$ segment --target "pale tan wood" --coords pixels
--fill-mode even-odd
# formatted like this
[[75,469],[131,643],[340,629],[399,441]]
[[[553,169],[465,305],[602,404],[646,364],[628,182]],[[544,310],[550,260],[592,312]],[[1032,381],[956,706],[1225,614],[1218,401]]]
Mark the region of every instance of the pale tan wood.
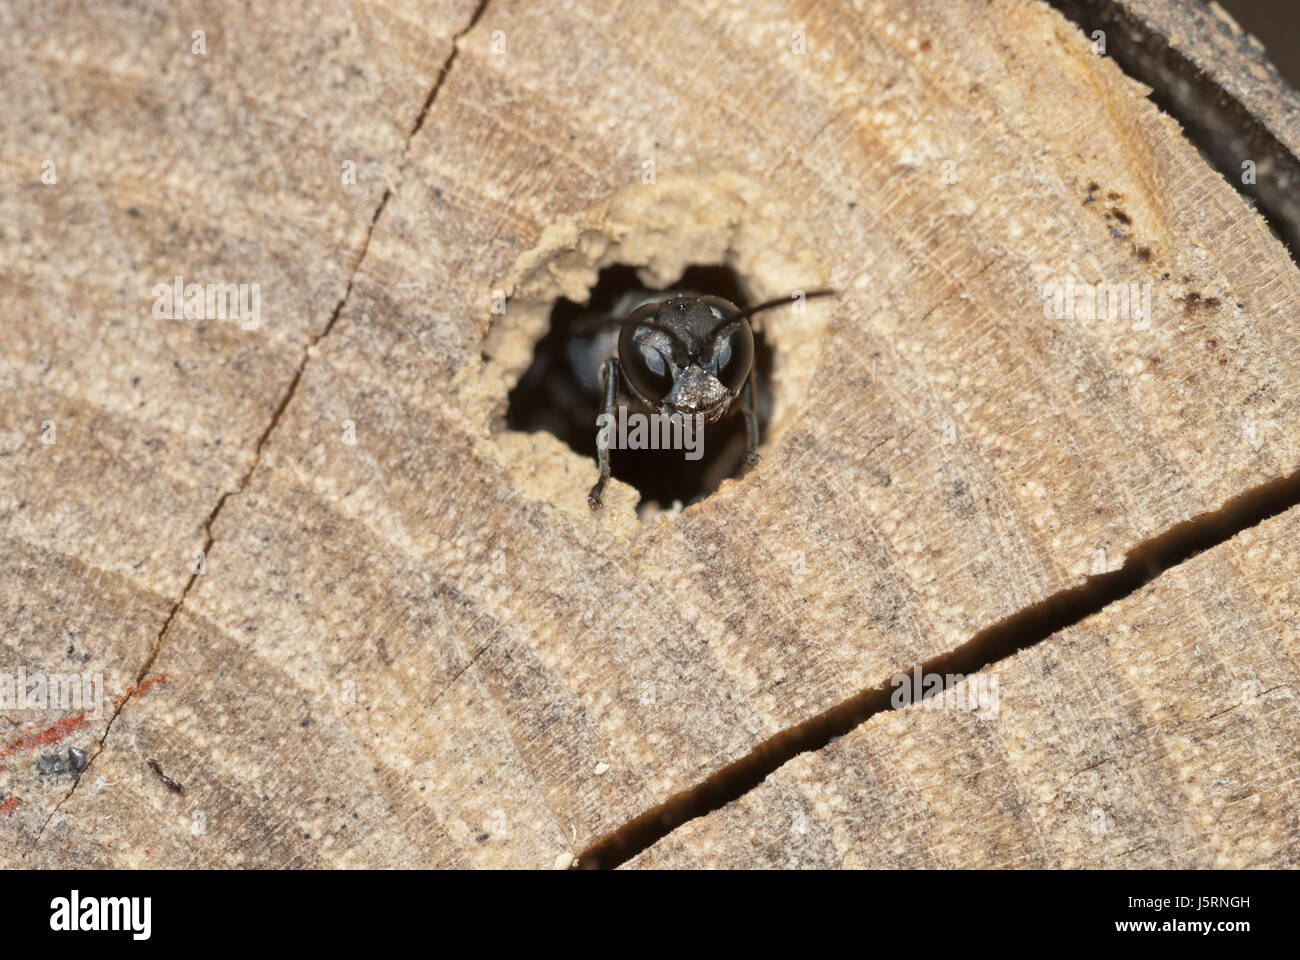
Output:
[[[312,338],[323,332],[363,250],[368,228],[457,32],[471,17],[474,3],[283,4],[6,4],[0,11],[0,64],[6,103],[0,114],[0,518],[4,573],[0,585],[0,669],[104,674],[110,707],[135,682],[206,541],[205,522],[224,494],[237,490]],[[0,758],[1,858],[19,863],[71,784],[35,774],[36,756],[69,746],[93,751],[107,717],[74,724],[60,743],[16,749]],[[188,282],[261,284],[261,324],[251,332],[230,321],[191,323],[153,318],[153,286],[181,275]],[[52,845],[21,863],[146,863],[148,843],[112,847],[98,841]],[[107,836],[156,835],[155,818],[126,792],[95,808]],[[0,751],[68,717],[17,711],[0,719]],[[130,770],[141,789],[160,786],[147,767]],[[54,444],[39,442],[47,419],[54,422]],[[356,166],[355,184],[343,182],[348,161]],[[191,53],[202,29],[206,54]],[[50,161],[55,183],[41,182]],[[164,756],[171,771],[187,765]]]
[[[293,8],[223,14],[230,25],[256,22],[266,49],[253,65],[208,56],[194,94],[156,115],[98,111],[102,132],[75,164],[98,172],[79,209],[61,210],[36,187],[7,199],[5,245],[27,266],[3,291],[9,470],[4,474],[6,654],[34,670],[60,668],[69,630],[119,696],[142,670],[168,681],[125,703],[81,786],[38,779],[31,748],[7,757],[1,790],[21,801],[0,823],[7,860],[49,865],[548,865],[558,863],[796,723],[1121,559],[1146,539],[1295,468],[1300,277],[1260,220],[1112,61],[1094,56],[1076,27],[1037,3],[884,2],[797,10],[775,0],[734,10],[720,6],[487,5],[423,115],[453,40],[475,14],[465,3],[429,13],[358,2],[303,33]],[[688,262],[727,261],[758,298],[833,284],[842,300],[770,316],[766,331],[778,350],[776,414],[760,468],[677,517],[639,523],[630,488],[614,485],[599,516],[584,505],[595,467],[549,436],[505,432],[503,408],[558,295],[583,296],[598,267],[623,261],[667,282]],[[211,265],[225,280],[267,276],[263,332],[209,342],[189,324],[153,321],[136,289]],[[123,96],[117,74],[147,61],[137,32],[88,27],[84,58],[29,52],[26,21],[5,31],[14,61],[104,109]],[[1088,282],[1152,284],[1152,324],[1044,319],[1043,283],[1069,274]],[[169,224],[204,202],[229,230],[228,248]],[[153,198],[135,263],[111,246],[133,221],[128,197]],[[14,127],[50,119],[46,87],[31,84]],[[74,423],[51,450],[36,439],[48,407]],[[38,155],[5,136],[5,169],[39,171]],[[206,569],[187,590],[189,565],[215,509]],[[357,194],[337,185],[350,148],[364,155]],[[14,231],[40,213],[65,232],[56,240]],[[171,115],[170,166],[145,150]],[[149,73],[137,80],[164,106],[171,92]],[[149,769],[151,759],[186,787],[177,795]],[[212,142],[248,136],[223,163]],[[89,233],[72,229],[95,209],[108,219]],[[490,312],[495,290],[510,295],[505,317]],[[94,741],[93,725],[61,745]]]
[[1108,56],[1115,56],[1129,74],[1153,88],[1161,104],[1174,111],[1193,139],[1229,180],[1248,196],[1260,201],[1273,226],[1294,251],[1300,241],[1300,102],[1269,59],[1264,42],[1244,30],[1218,3],[1180,0],[1060,0],[1055,4],[1092,36],[1099,35]]
[[[1132,596],[957,685],[943,708],[914,704],[876,717],[824,749],[798,757],[739,800],[704,818],[690,821],[630,863],[636,867],[891,867],[1241,868],[1300,864],[1300,709],[1300,601],[1294,587],[1300,579],[1300,508],[1295,508],[1166,573]],[[983,702],[968,688],[983,683]]]

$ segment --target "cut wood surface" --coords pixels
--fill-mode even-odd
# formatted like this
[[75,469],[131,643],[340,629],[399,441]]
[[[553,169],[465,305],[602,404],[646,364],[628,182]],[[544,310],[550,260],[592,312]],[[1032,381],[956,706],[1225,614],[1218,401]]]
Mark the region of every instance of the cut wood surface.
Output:
[[1300,102],[1269,59],[1261,40],[1246,32],[1215,1],[1207,4],[1185,0],[1061,0],[1055,5],[1078,23],[1091,38],[1100,32],[1107,54],[1118,58],[1128,73],[1153,88],[1159,102],[1175,110],[1196,144],[1246,195],[1259,201],[1280,234],[1294,250],[1300,242]]
[[[564,866],[626,825],[826,711],[1107,570],[1169,531],[1291,475],[1300,461],[1300,273],[1263,220],[1131,78],[1060,14],[1038,2],[534,4],[410,3],[6,6],[0,13],[0,67],[10,99],[0,140],[0,538],[1,670],[105,675],[104,715],[6,710],[0,727],[0,860],[28,866]],[[1105,613],[992,670],[1004,673],[998,718],[914,708],[871,720],[852,736],[788,765],[748,798],[672,833],[635,863],[857,862],[1082,863],[1126,855],[1145,865],[1294,862],[1295,697],[1295,634],[1284,629],[1298,528],[1288,517],[1191,561]],[[728,263],[754,300],[830,285],[842,295],[764,321],[775,355],[775,407],[759,468],[677,515],[637,520],[635,490],[615,482],[599,515],[584,502],[596,467],[550,435],[506,431],[503,412],[558,296],[584,300],[600,268],[619,262],[668,284],[689,264]],[[152,290],[180,275],[186,282],[260,284],[260,322],[158,318]],[[1150,317],[1044,316],[1045,290],[1065,282],[1149,287]],[[945,825],[928,847],[901,826],[874,847],[852,824],[895,823],[901,790]],[[71,747],[88,753],[82,778],[39,771],[39,758]],[[1258,702],[1209,722],[1239,677],[1260,682]],[[866,751],[860,790],[825,782]],[[1097,809],[1110,833],[1063,836]],[[781,817],[798,806],[809,830],[793,840]],[[1006,744],[1049,731],[1039,756]],[[1059,777],[1097,762],[1066,789]]]
[[955,686],[951,693],[878,716],[822,750],[800,756],[728,807],[682,826],[630,863],[637,867],[981,867],[1152,868],[1175,864],[1200,868],[1293,867],[1300,863],[1300,718],[1296,692],[1300,685],[1299,509],[1294,509],[1168,572],[1132,596]]

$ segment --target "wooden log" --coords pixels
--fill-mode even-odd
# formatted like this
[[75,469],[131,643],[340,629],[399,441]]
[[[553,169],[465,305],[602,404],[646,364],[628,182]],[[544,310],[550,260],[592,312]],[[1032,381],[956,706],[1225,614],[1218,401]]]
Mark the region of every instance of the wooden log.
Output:
[[[304,32],[294,4],[211,9],[207,53],[191,53],[193,27],[161,6],[83,13],[81,33],[33,43],[76,12],[4,11],[4,61],[23,81],[3,139],[3,243],[16,270],[2,288],[5,469],[0,475],[5,660],[34,673],[104,673],[108,705],[103,717],[9,711],[0,782],[5,862],[44,865],[536,866],[599,862],[627,826],[836,705],[1108,570],[1165,533],[1296,470],[1300,275],[1265,223],[1131,79],[1062,16],[1038,3],[904,2],[661,7],[503,5],[344,5]],[[596,468],[553,436],[506,430],[504,409],[559,296],[583,301],[602,267],[625,263],[659,284],[711,262],[731,266],[752,300],[831,285],[841,298],[769,315],[764,332],[775,353],[773,413],[760,467],[677,515],[638,520],[634,489],[613,483],[599,515],[584,502]],[[261,283],[260,324],[157,318],[149,293],[179,275],[197,282]],[[1008,699],[1000,721],[1044,730],[1044,711],[1104,716],[1110,702],[1075,672],[1045,700]],[[1065,281],[1149,297],[1150,309],[1045,316],[1045,296]],[[1030,863],[1028,808],[987,844],[951,853]],[[1148,807],[1174,828],[1204,814],[1212,800],[1191,793]],[[1108,749],[1104,727],[1060,754],[1141,764],[1143,751]],[[71,747],[88,751],[82,779],[37,772],[41,753]],[[1147,863],[1230,857],[1203,843],[1155,845]],[[987,780],[989,803],[1032,777],[1010,765]],[[1176,594],[1168,629],[1192,629],[1195,592]],[[1291,794],[1278,784],[1258,815],[1282,823]],[[1285,846],[1258,844],[1255,861],[1288,862]],[[1231,738],[1235,764],[1257,759],[1257,746]],[[1177,688],[1198,709],[1222,694]],[[47,154],[62,172],[56,185],[39,182]],[[1246,641],[1204,638],[1224,658]]]
[[731,805],[681,827],[632,861],[633,867],[869,867],[1236,868],[1296,865],[1300,858],[1297,836],[1300,651],[1295,583],[1300,576],[1300,509],[1294,509],[1168,572],[1131,596],[1034,647],[957,683],[949,692],[876,717],[823,750],[802,755]]

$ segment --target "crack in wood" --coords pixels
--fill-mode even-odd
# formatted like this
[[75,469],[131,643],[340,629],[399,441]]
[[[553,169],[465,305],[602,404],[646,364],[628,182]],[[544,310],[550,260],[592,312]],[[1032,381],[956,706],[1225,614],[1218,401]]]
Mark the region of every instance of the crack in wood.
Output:
[[[1119,570],[1088,578],[1078,586],[1063,590],[982,630],[957,648],[919,666],[924,673],[972,675],[1050,637],[1137,591],[1164,572],[1287,509],[1300,504],[1299,472],[1261,485],[1213,510],[1177,525],[1134,548]],[[762,783],[765,778],[799,754],[817,750],[880,713],[895,709],[888,683],[865,690],[819,714],[764,741],[746,755],[615,829],[582,852],[577,863],[585,867],[610,867],[626,861],[688,821],[718,809]],[[321,332],[312,339],[254,448],[252,460],[236,488],[223,492],[204,522],[206,555],[215,543],[211,528],[230,497],[245,492],[267,444],[298,388],[314,347],[332,332],[352,291],[354,280],[367,254],[373,232],[393,192],[390,188],[381,197],[342,295]],[[199,574],[192,573],[167,615],[137,676],[136,688],[128,692],[108,720],[94,755],[88,759],[83,775],[102,751],[112,725],[153,665]],[[451,51],[439,71],[405,140],[404,158],[436,102],[459,51],[459,41],[479,22],[490,0],[481,0],[466,27],[452,37]],[[32,846],[33,850],[54,816],[76,790],[76,780],[43,824]],[[938,696],[950,688],[948,681],[926,696]],[[1161,106],[1181,121],[1185,119],[1163,102]],[[1117,55],[1117,61],[1131,74],[1130,64]],[[1183,122],[1191,138],[1197,132],[1191,124]],[[486,646],[460,672],[473,665]],[[1232,176],[1228,181],[1241,191]]]
[[[1153,102],[1181,124],[1188,139],[1262,217],[1292,252],[1300,245],[1300,220],[1293,216],[1290,199],[1270,192],[1267,183],[1248,190],[1237,175],[1239,158],[1228,153],[1219,132],[1234,129],[1286,172],[1279,179],[1282,187],[1300,177],[1300,159],[1232,93],[1146,25],[1135,23],[1128,12],[1111,0],[1046,0],[1052,6],[1086,32],[1097,26],[1109,27],[1112,56],[1124,72],[1152,88]],[[1179,524],[1133,549],[1119,570],[1087,578],[1082,585],[1059,592],[983,630],[961,646],[920,666],[923,673],[945,676],[943,687],[925,696],[941,696],[949,687],[948,674],[970,675],[1041,642],[1131,594],[1167,570],[1300,503],[1299,471],[1255,488],[1215,510]],[[869,689],[761,743],[746,755],[611,832],[585,849],[573,866],[591,869],[615,867],[634,857],[688,821],[706,815],[740,798],[797,755],[817,750],[878,714],[893,709],[889,684]],[[1161,81],[1160,67],[1181,78],[1197,91],[1192,99],[1180,97]],[[1209,116],[1193,116],[1192,104],[1212,104]]]
[[[1056,593],[980,631],[963,644],[918,666],[922,674],[943,677],[942,685],[925,693],[921,699],[938,696],[955,686],[954,676],[968,678],[1044,641],[1130,595],[1169,570],[1300,503],[1300,470],[1261,485],[1210,511],[1176,525],[1135,547],[1118,570],[1085,578],[1082,584]],[[603,836],[580,854],[574,866],[590,869],[611,868],[625,863],[691,819],[702,817],[740,798],[798,755],[820,749],[879,714],[902,708],[893,703],[894,684],[887,680],[763,741],[744,756]]]
[[[260,462],[263,451],[298,388],[314,348],[330,335],[350,297],[357,274],[366,257],[375,228],[393,193],[389,187],[384,192],[369,222],[362,247],[351,269],[345,289],[322,330],[314,336],[304,350],[302,358],[276,406],[266,427],[256,441],[251,461],[235,489],[223,492],[204,521],[205,540],[201,555],[206,559],[215,543],[212,526],[229,499],[244,492]],[[53,818],[74,794],[78,785],[102,752],[113,725],[125,706],[141,689],[143,681],[159,654],[173,623],[201,573],[193,571],[159,630],[145,662],[137,672],[132,686],[117,704],[97,742],[97,749],[88,758],[84,768],[61,799],[54,805],[23,857],[27,857],[36,848]],[[453,36],[451,51],[441,67],[412,128],[406,137],[402,157],[406,156],[413,140],[431,109],[457,55],[459,41],[478,23],[490,0],[481,0],[468,24]]]
[[[1300,159],[1269,125],[1221,82],[1217,74],[1202,68],[1151,24],[1116,0],[1045,0],[1088,36],[1099,29],[1105,37],[1105,55],[1112,57],[1124,73],[1151,88],[1150,100],[1180,124],[1187,138],[1234,189],[1246,199],[1288,249],[1293,261],[1300,246],[1300,208],[1294,185],[1300,182]],[[1241,163],[1248,158],[1257,161],[1259,169],[1273,170],[1253,183],[1243,182]],[[1219,24],[1209,9],[1203,9],[1197,15],[1203,23]],[[1273,71],[1270,81],[1285,90],[1286,83]],[[1240,150],[1243,145],[1250,148],[1243,155]]]
[[425,100],[420,113],[407,138],[407,148],[424,123],[426,117],[436,100],[444,82],[459,52],[459,41],[476,26],[486,9],[490,0],[481,0],[467,25],[452,37],[452,48]]

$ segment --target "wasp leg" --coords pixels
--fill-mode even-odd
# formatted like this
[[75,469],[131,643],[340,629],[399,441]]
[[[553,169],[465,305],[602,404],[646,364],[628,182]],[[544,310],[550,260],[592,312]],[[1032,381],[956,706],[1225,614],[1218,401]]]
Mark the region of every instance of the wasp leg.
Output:
[[742,410],[745,420],[747,435],[747,445],[744,459],[747,466],[752,466],[758,463],[760,457],[757,451],[760,439],[759,429],[754,400],[753,373],[751,372],[742,389]]
[[[605,422],[609,424],[614,416],[619,384],[619,367],[617,358],[610,357],[602,366],[601,373],[604,395],[602,412],[612,419]],[[597,441],[597,451],[599,471],[599,478],[588,494],[588,505],[593,510],[601,509],[603,490],[611,474],[610,454],[608,445],[600,442],[601,430],[598,426]]]

